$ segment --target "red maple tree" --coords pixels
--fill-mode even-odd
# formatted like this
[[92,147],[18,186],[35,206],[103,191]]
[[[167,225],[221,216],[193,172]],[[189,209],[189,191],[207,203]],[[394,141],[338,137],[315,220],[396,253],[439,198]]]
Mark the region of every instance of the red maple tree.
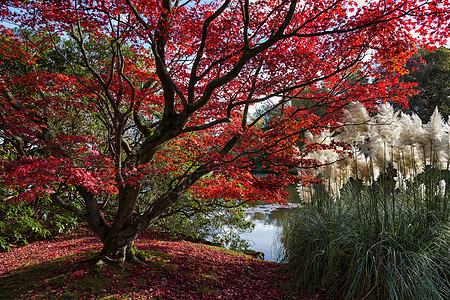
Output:
[[[310,179],[288,172],[293,166],[312,167],[318,162],[305,160],[296,146],[302,141],[302,132],[338,125],[342,109],[349,101],[361,101],[369,107],[390,100],[404,105],[411,86],[398,80],[406,60],[420,47],[444,43],[449,33],[449,1],[388,0],[359,2],[350,0],[278,1],[254,0],[196,1],[112,0],[108,1],[76,0],[20,1],[6,0],[0,3],[1,24],[13,24],[22,30],[13,30],[1,25],[0,134],[4,156],[0,161],[0,183],[16,194],[13,200],[32,200],[37,197],[49,197],[57,204],[84,219],[103,242],[102,257],[114,260],[138,260],[133,244],[138,234],[149,227],[173,205],[185,197],[193,197],[199,200],[219,199],[224,206],[227,199],[281,201],[286,197],[282,188],[291,183]],[[252,171],[263,164],[269,176],[255,177]],[[264,110],[255,118],[251,113],[256,104],[264,104]],[[261,120],[267,116],[272,116],[262,127]]]

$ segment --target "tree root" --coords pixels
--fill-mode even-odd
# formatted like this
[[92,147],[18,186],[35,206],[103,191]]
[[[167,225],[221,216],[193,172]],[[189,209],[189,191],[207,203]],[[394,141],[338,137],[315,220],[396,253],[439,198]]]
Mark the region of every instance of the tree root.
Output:
[[97,255],[82,260],[76,263],[67,273],[71,273],[77,269],[81,265],[86,263],[95,262],[95,264],[91,267],[97,275],[102,276],[102,269],[106,266],[113,266],[117,267],[120,266],[123,272],[124,268],[123,263],[130,263],[134,264],[147,265],[148,260],[145,255],[139,252],[134,248],[133,251],[129,252],[126,256],[122,256],[115,258],[109,256],[101,253],[95,254]]
[[95,273],[100,276],[104,276],[101,271],[106,266],[120,267],[122,272],[123,272],[125,268],[124,263],[130,263],[134,264],[147,265],[146,261],[148,260],[143,256],[139,254],[139,258],[138,255],[134,255],[126,258],[126,260],[120,259],[113,259],[107,256],[101,256],[97,261],[92,267]]

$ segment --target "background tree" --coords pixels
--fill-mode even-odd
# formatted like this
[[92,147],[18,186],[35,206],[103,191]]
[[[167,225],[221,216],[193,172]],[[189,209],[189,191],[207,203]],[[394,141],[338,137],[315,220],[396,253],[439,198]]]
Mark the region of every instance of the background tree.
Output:
[[[0,3],[1,18],[33,33],[33,38],[25,34],[18,35],[3,27],[1,33],[5,60],[18,58],[32,67],[25,75],[11,73],[1,74],[0,137],[14,148],[14,156],[0,161],[1,184],[8,186],[16,200],[30,201],[37,197],[50,197],[54,203],[84,219],[105,245],[100,256],[112,260],[137,260],[134,245],[135,238],[186,196],[227,206],[228,201],[237,199],[241,203],[258,200],[281,201],[285,198],[283,187],[303,179],[288,172],[294,166],[312,167],[316,162],[305,159],[295,146],[302,132],[338,124],[342,108],[352,99],[370,106],[389,100],[405,104],[411,84],[398,82],[398,74],[404,72],[403,66],[414,50],[413,44],[422,45],[443,42],[448,35],[448,1],[373,1],[361,6],[354,1],[232,1],[151,1],[143,0],[91,1],[6,1]],[[47,49],[55,50],[66,63],[70,71],[38,69],[36,54]],[[265,113],[281,109],[263,130],[255,126],[263,115],[249,122],[249,111],[252,105],[279,98]],[[260,153],[264,153],[265,167],[272,175],[257,178],[251,174]],[[301,96],[306,88],[310,106],[286,107],[285,103]],[[85,120],[72,130],[66,130],[76,111]],[[76,46],[76,57],[67,54],[65,44],[58,43],[61,37]],[[360,84],[353,76],[357,70],[367,78],[374,78],[371,84]],[[145,185],[145,178],[164,178],[156,185]],[[411,35],[412,30],[424,34],[416,38]]]
[[[70,213],[52,204],[50,197],[42,197],[31,202],[10,202],[12,190],[5,186],[0,186],[0,232],[0,250],[9,250],[12,244],[27,244],[31,239],[47,237],[52,234],[72,231],[77,225],[77,217]],[[28,63],[24,56],[20,58],[21,51],[14,53],[17,48],[11,48],[11,35],[6,34],[2,36],[4,43],[1,44],[0,65],[0,72],[3,76],[0,80],[4,78],[25,76],[34,70],[43,70],[55,73],[68,73],[66,63],[59,54],[51,49],[37,53],[32,51],[28,53],[37,60],[35,64]],[[12,145],[23,142],[22,147],[29,150],[30,146],[17,135],[11,135],[0,138],[0,159],[12,160],[17,159],[17,153]],[[66,131],[71,130],[74,134],[74,127],[83,128],[78,123],[88,124],[79,113],[75,110],[71,112],[72,116],[69,124],[64,120],[55,119],[53,125]],[[17,83],[9,86],[8,94],[18,96],[26,91],[25,87],[22,91],[23,85]],[[64,50],[69,57],[76,57],[73,47],[66,40]],[[20,35],[28,35],[32,40],[32,33],[16,29],[13,34]],[[15,56],[8,56],[8,54],[15,54]],[[89,122],[91,128],[93,123]]]
[[427,122],[433,113],[436,106],[446,120],[450,113],[450,49],[445,47],[441,47],[433,51],[426,49],[420,49],[418,53],[412,56],[407,62],[406,69],[410,72],[402,77],[404,81],[417,83],[416,89],[417,93],[409,97],[409,110],[418,115],[423,121]]

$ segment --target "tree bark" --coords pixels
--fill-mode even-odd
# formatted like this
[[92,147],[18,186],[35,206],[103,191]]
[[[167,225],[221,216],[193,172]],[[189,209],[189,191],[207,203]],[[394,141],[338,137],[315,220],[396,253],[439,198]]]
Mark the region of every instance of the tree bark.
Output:
[[129,227],[121,231],[109,232],[107,239],[103,243],[103,247],[99,255],[100,259],[106,262],[123,262],[127,261],[132,262],[144,262],[145,258],[138,252],[134,243],[136,238],[138,235],[137,231]]

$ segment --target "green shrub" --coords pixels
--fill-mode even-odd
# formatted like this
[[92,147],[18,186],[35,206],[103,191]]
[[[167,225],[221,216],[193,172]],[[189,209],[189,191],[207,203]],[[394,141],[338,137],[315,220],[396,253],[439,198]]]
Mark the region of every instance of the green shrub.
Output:
[[436,193],[436,177],[422,179],[429,191],[424,193],[419,180],[409,186],[406,191],[387,192],[379,187],[385,183],[368,187],[362,185],[358,182],[353,182],[346,185],[338,199],[317,194],[318,199],[313,200],[287,218],[280,239],[284,247],[281,257],[286,266],[295,276],[292,287],[296,289],[320,291],[324,290],[341,298],[354,299],[450,299],[450,223],[448,217],[448,198]]
[[52,234],[61,233],[69,233],[78,226],[78,220],[70,214],[66,212],[55,210],[51,208],[52,204],[46,199],[38,199],[30,203],[20,202],[11,202],[0,195],[0,250],[6,251],[10,250],[11,245],[24,245],[28,244],[29,240],[40,238],[46,238]]
[[168,231],[181,234],[192,239],[207,240],[211,242],[219,244],[231,250],[242,251],[249,249],[249,243],[240,237],[241,233],[250,231],[254,228],[254,224],[250,221],[245,220],[246,216],[242,209],[237,208],[223,209],[221,210],[214,206],[197,206],[193,203],[189,203],[186,207],[192,210],[188,213],[182,213],[170,214],[165,217],[158,220],[156,226]]

